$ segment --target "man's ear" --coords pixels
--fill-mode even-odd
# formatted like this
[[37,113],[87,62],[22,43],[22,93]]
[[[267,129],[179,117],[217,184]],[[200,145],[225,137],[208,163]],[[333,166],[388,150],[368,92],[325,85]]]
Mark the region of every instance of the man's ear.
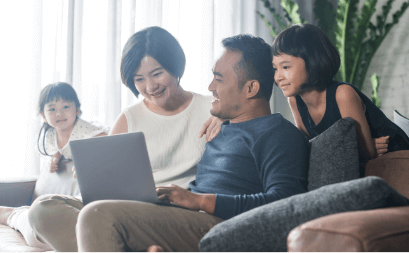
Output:
[[260,83],[256,80],[250,80],[244,85],[246,86],[247,98],[252,98],[256,97],[260,90]]

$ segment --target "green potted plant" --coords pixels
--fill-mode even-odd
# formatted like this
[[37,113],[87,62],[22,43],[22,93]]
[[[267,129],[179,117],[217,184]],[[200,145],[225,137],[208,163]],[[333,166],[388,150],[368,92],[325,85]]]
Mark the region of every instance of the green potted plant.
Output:
[[[401,6],[399,10],[392,14],[392,23],[386,21],[392,7],[394,0],[388,0],[382,7],[382,13],[376,17],[376,24],[371,23],[371,18],[376,10],[377,0],[366,0],[359,16],[358,9],[359,0],[339,0],[336,9],[326,0],[316,0],[315,3],[314,13],[318,21],[318,25],[327,35],[331,41],[338,49],[341,60],[341,66],[335,78],[356,85],[361,91],[363,86],[365,77],[372,59],[384,39],[394,25],[398,23],[400,18],[409,6],[409,1],[404,2]],[[298,4],[290,0],[281,0],[281,5],[284,11],[283,17],[277,13],[268,0],[261,0],[274,18],[282,30],[293,24],[308,22],[300,17]],[[378,95],[379,79],[376,73],[371,75],[372,89],[372,101],[380,108],[380,100]],[[265,23],[269,29],[271,36],[275,37],[278,31],[264,15],[257,11],[258,15]]]

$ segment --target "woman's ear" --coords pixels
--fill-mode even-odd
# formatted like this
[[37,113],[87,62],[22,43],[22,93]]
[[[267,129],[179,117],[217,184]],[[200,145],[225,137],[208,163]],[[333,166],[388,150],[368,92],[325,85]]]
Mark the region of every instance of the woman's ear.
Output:
[[80,108],[77,108],[76,113],[77,118],[79,115],[80,117],[81,112]]
[[260,90],[260,83],[256,80],[250,80],[244,85],[248,86],[246,87],[247,91],[247,98],[252,98],[256,97]]

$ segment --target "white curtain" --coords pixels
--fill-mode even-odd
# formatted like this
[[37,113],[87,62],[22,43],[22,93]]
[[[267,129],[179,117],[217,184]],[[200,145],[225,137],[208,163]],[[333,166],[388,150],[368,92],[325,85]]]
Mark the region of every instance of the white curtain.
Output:
[[[1,46],[1,60],[3,91],[1,99],[3,144],[1,176],[35,175],[39,173],[40,164],[36,144],[39,129],[42,123],[36,111],[38,98],[41,88],[50,83],[62,81],[72,84],[79,96],[82,112],[82,118],[88,121],[97,121],[106,126],[112,126],[116,118],[123,109],[137,101],[131,92],[121,83],[119,69],[122,49],[127,39],[135,32],[149,26],[161,26],[173,34],[179,41],[186,54],[187,62],[185,73],[181,81],[182,87],[187,90],[210,95],[207,88],[212,78],[212,67],[222,50],[220,42],[223,38],[246,32],[261,37],[271,44],[272,40],[266,27],[256,14],[256,10],[266,13],[261,1],[255,0],[64,0],[14,0],[12,1],[0,1],[0,13],[2,33]],[[272,3],[279,9],[279,0]],[[282,105],[273,102],[271,106],[276,107]]]

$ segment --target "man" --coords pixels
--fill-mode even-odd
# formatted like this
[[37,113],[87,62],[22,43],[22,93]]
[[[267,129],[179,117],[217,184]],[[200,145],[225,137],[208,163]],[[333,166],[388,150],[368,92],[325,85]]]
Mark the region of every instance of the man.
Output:
[[298,129],[279,114],[271,114],[269,103],[273,85],[273,72],[270,47],[262,39],[247,35],[237,35],[223,40],[224,52],[214,66],[214,78],[209,87],[214,97],[211,111],[212,115],[228,120],[223,123],[221,132],[211,142],[207,143],[205,152],[198,166],[196,180],[190,183],[191,192],[174,185],[156,188],[159,198],[186,208],[170,207],[135,201],[97,201],[86,206],[80,213],[77,226],[77,237],[79,251],[145,251],[152,245],[158,245],[166,251],[197,251],[200,239],[215,225],[234,216],[262,205],[306,191],[309,154],[309,143]]

